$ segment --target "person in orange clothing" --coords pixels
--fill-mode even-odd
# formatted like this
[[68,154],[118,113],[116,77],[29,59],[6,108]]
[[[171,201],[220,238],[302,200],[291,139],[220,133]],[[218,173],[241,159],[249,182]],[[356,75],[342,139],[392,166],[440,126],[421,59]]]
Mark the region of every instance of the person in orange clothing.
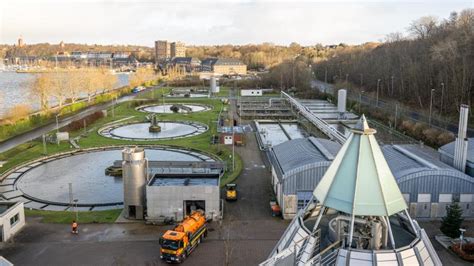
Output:
[[74,234],[78,234],[78,225],[76,221],[74,220],[73,219],[72,226],[72,233]]

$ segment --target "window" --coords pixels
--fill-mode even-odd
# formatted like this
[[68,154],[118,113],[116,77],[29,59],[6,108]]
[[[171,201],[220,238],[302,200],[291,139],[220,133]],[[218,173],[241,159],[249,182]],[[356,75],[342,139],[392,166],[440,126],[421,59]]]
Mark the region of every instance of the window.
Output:
[[311,202],[316,203],[316,199],[313,196],[313,192],[311,191],[297,191],[297,199],[298,197],[297,204],[297,209],[299,210],[304,208],[307,204]]
[[19,213],[16,214],[16,215],[10,218],[10,225],[13,226],[19,221]]

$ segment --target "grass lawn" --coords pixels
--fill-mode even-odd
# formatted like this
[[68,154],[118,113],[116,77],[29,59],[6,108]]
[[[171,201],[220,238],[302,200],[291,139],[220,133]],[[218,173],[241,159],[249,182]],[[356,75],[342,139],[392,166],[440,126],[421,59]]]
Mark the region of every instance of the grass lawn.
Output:
[[[37,210],[33,210],[25,209],[25,215],[35,217],[42,217],[42,223],[60,223],[69,224],[76,219],[76,214],[72,211],[55,211]],[[113,209],[115,210],[97,211],[78,212],[78,220],[79,224],[84,223],[114,223],[120,214],[123,209]]]
[[[184,114],[158,114],[158,120],[195,121],[209,125],[209,130],[202,134],[192,137],[170,140],[144,141],[134,141],[105,138],[98,134],[97,130],[108,123],[121,119],[134,116],[125,122],[133,122],[145,121],[146,113],[135,110],[136,107],[142,104],[153,102],[157,102],[162,103],[161,92],[167,93],[171,88],[165,88],[147,92],[142,95],[136,100],[126,102],[119,104],[114,107],[114,117],[110,108],[108,111],[108,116],[100,119],[94,123],[87,126],[87,132],[85,135],[83,129],[74,132],[70,132],[70,137],[74,137],[82,135],[78,143],[81,148],[85,148],[98,147],[112,145],[129,145],[142,144],[151,145],[155,144],[176,146],[195,149],[205,152],[211,153],[219,157],[226,163],[228,170],[222,179],[221,184],[223,185],[236,179],[242,168],[242,162],[240,157],[236,154],[235,163],[235,171],[231,171],[232,165],[231,151],[223,145],[212,145],[210,142],[211,136],[217,134],[217,117],[223,106],[222,102],[217,99],[201,98],[164,98],[165,103],[198,103],[211,106],[212,110],[203,112]],[[0,174],[21,163],[38,158],[43,156],[43,146],[41,140],[35,140],[18,146],[4,153],[0,154],[0,161],[5,160],[8,162],[0,170]],[[61,152],[72,151],[73,149],[68,142],[59,144],[47,144],[47,154],[50,155]]]

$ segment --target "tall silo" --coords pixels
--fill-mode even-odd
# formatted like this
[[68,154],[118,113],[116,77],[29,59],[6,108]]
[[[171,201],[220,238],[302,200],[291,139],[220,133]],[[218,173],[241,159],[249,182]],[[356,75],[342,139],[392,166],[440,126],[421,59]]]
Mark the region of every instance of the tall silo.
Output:
[[459,121],[458,136],[455,141],[454,157],[453,164],[454,167],[463,172],[465,172],[467,157],[468,146],[467,131],[469,111],[469,106],[462,104],[460,108],[460,116]]
[[123,161],[122,162],[124,193],[124,210],[125,218],[132,219],[143,219],[144,217],[146,185],[147,180],[146,176],[147,174],[145,152],[143,148],[133,147],[135,148],[127,147],[122,152]]
[[340,114],[344,114],[346,111],[346,105],[347,91],[344,89],[340,89],[338,92],[338,100],[337,105],[338,111]]
[[219,86],[217,86],[217,81],[216,77],[211,77],[210,80],[210,90],[212,94],[220,93],[219,92],[220,89]]

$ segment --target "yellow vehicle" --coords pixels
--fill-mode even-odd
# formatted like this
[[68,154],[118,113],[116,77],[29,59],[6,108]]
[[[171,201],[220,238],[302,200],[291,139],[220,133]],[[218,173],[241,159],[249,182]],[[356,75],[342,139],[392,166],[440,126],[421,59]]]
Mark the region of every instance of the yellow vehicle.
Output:
[[197,210],[187,217],[172,230],[166,231],[160,239],[159,243],[161,247],[161,259],[162,259],[169,263],[174,262],[181,263],[207,235],[207,228],[205,216],[203,210]]
[[237,195],[236,184],[227,184],[226,187],[226,200],[229,201],[233,201],[237,200]]

